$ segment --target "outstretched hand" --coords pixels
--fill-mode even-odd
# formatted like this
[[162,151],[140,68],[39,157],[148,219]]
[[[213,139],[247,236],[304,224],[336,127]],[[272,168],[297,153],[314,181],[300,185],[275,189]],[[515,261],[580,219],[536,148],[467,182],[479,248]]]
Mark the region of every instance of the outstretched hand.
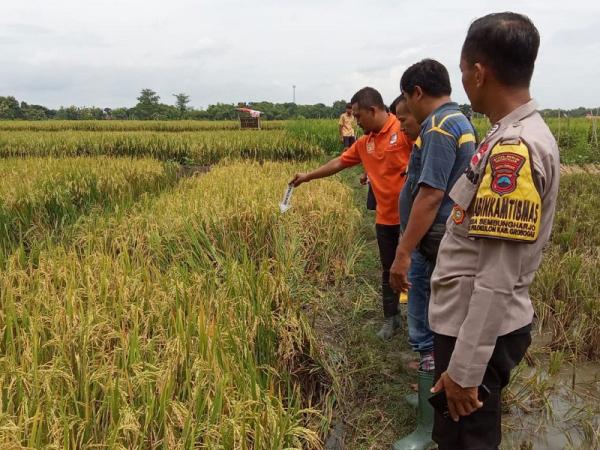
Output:
[[310,178],[309,178],[307,173],[297,173],[294,177],[289,183],[289,184],[295,186],[293,187],[297,187],[303,183],[310,181]]

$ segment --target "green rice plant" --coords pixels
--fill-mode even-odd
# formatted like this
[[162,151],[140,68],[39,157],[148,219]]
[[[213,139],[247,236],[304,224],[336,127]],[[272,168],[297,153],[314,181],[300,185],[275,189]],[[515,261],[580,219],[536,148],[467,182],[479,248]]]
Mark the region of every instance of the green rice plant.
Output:
[[299,160],[315,158],[321,156],[323,152],[321,148],[298,139],[282,131],[224,131],[163,133],[146,131],[138,132],[100,132],[78,131],[33,132],[29,131],[3,133],[0,137],[0,157],[49,156],[59,157],[74,156],[111,156],[150,157],[162,160],[173,160],[205,165],[214,163],[228,157],[262,160]]
[[551,243],[545,253],[542,265],[538,272],[531,291],[537,313],[543,325],[551,331],[551,348],[557,350],[566,350],[571,359],[583,358],[596,359],[600,356],[600,300],[599,296],[600,288],[600,238],[596,230],[600,214],[600,179],[595,175],[576,174],[562,177],[557,210]]
[[[591,164],[600,162],[600,122],[596,125],[598,129],[595,136],[593,132],[593,124],[592,120],[585,118],[552,118],[546,117],[545,120],[556,140],[560,151],[561,163],[566,164]],[[489,122],[487,118],[477,118],[472,121],[480,138],[483,139],[490,128]]]
[[[120,132],[187,133],[191,132],[226,131],[239,132],[239,121],[194,121],[190,120],[172,121],[148,121],[122,120],[56,121],[0,121],[0,131],[11,133],[37,132],[42,133],[57,132],[94,132],[101,133]],[[553,118],[545,118],[558,143],[561,153],[561,161],[565,164],[587,164],[600,162],[599,130],[594,134],[592,120],[585,118]],[[327,119],[303,119],[291,121],[262,121],[262,130],[287,130],[290,136],[302,142],[322,148],[329,155],[338,155],[342,149],[339,139],[337,120]],[[473,123],[481,140],[491,127],[487,118],[474,118]],[[21,134],[8,141],[30,139],[34,142],[50,139],[47,135],[36,140],[33,136],[25,137]],[[257,135],[254,139],[271,140],[269,133],[248,131]]]
[[112,159],[104,157],[92,158],[80,158],[48,158],[4,159],[0,160],[0,261],[4,261],[7,255],[17,247],[28,249],[36,242],[50,238],[63,230],[65,226],[72,223],[93,208],[109,208],[136,200],[143,194],[157,192],[176,183],[176,170],[174,165],[161,163],[153,160]]
[[340,140],[337,120],[325,119],[303,119],[288,122],[286,128],[289,133],[301,140],[320,147],[329,155],[339,155],[343,150],[343,146]]
[[[144,131],[167,132],[208,131],[227,130],[238,130],[240,126],[239,121],[209,121],[187,120],[159,121],[125,120],[48,120],[44,121],[0,121],[0,131]],[[261,128],[265,130],[284,129],[286,121],[261,121]]]
[[0,276],[0,350],[3,356],[0,366],[0,441],[4,446],[77,449],[106,448],[190,449],[199,448],[253,449],[322,448],[321,438],[314,430],[323,424],[322,408],[327,406],[328,378],[318,360],[310,329],[301,312],[306,285],[326,282],[340,270],[341,261],[360,243],[357,238],[360,213],[354,208],[351,191],[336,180],[325,180],[301,187],[294,196],[292,209],[282,216],[276,206],[289,178],[302,167],[278,163],[222,163],[203,176],[184,180],[174,189],[155,198],[146,198],[124,215],[91,217],[74,226],[70,245],[47,245],[35,265],[14,253]]
[[478,138],[479,142],[482,142],[490,128],[490,124],[488,119],[485,117],[482,118],[474,118],[472,119],[472,123],[477,133]]
[[583,164],[596,163],[600,162],[600,147],[598,144],[599,140],[594,140],[591,135],[593,123],[590,119],[584,118],[545,118],[546,121],[557,141],[561,154],[561,162],[565,164]]

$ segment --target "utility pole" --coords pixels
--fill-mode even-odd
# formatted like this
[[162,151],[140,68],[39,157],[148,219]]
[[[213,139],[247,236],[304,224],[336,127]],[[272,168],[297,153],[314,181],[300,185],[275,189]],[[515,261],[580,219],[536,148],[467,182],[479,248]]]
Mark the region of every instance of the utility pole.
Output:
[[296,89],[296,85],[291,86],[293,87],[293,102],[295,105],[296,101],[296,93],[295,95]]

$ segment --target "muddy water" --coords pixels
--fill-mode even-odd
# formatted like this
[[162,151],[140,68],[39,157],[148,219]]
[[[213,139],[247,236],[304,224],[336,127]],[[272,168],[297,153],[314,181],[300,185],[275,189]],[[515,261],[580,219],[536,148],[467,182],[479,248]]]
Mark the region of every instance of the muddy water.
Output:
[[511,403],[510,412],[504,416],[503,427],[504,432],[502,449],[537,450],[600,449],[600,363],[578,365],[574,372],[571,364],[565,364],[554,376],[543,370],[527,369],[520,373],[509,390],[520,393],[519,400]]

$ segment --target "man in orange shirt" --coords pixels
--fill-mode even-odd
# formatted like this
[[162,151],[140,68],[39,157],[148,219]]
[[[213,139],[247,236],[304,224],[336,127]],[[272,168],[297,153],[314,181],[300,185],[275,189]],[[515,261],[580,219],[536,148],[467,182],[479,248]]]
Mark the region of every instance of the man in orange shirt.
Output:
[[358,124],[366,133],[340,156],[331,160],[312,172],[296,174],[290,183],[296,187],[305,182],[333,175],[344,169],[361,163],[369,178],[376,200],[376,231],[382,269],[382,296],[385,321],[377,335],[384,340],[390,339],[400,328],[400,317],[398,311],[399,295],[391,289],[389,282],[389,270],[393,262],[399,237],[399,219],[398,203],[399,195],[405,181],[408,160],[413,143],[401,129],[400,124],[396,117],[388,113],[380,93],[373,88],[365,87],[357,92],[351,99],[352,110]]

